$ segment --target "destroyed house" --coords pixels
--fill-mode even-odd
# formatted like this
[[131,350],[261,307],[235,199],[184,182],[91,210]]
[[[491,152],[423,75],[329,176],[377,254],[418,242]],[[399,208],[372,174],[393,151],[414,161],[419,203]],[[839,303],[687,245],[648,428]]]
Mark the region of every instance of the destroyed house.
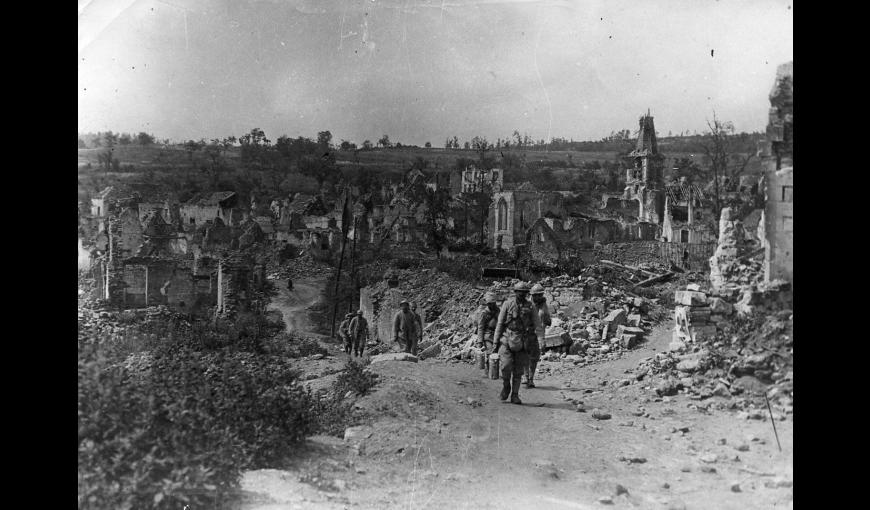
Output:
[[664,218],[661,235],[664,241],[679,243],[700,243],[715,242],[715,238],[709,226],[713,214],[710,202],[703,191],[698,185],[688,183],[684,180],[677,184],[673,184],[666,186]]
[[224,192],[202,193],[196,195],[180,206],[180,214],[183,225],[188,226],[194,226],[219,217],[226,224],[231,226],[238,225],[240,218],[238,214],[233,213],[238,201],[238,197],[235,192],[225,191]]
[[515,245],[524,243],[527,231],[537,219],[543,217],[549,212],[551,216],[560,217],[564,215],[563,196],[556,192],[544,192],[529,190],[527,186],[512,190],[507,190],[493,193],[493,203],[489,217],[490,246],[496,249],[511,249]]
[[461,189],[462,193],[491,192],[497,192],[503,190],[503,179],[504,173],[500,168],[495,168],[488,170],[478,169],[472,165],[465,168],[462,174]]
[[138,194],[128,188],[120,186],[108,186],[95,197],[91,199],[91,216],[98,218],[103,218],[108,216],[113,213],[118,213],[123,207],[135,207],[139,199]]

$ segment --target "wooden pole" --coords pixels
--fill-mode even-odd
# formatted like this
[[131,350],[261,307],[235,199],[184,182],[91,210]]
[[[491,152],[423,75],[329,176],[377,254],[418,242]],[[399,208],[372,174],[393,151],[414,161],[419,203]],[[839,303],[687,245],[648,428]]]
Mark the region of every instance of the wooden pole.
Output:
[[344,245],[347,244],[344,233],[342,233],[341,240],[341,255],[339,255],[338,264],[338,271],[335,275],[335,292],[333,298],[335,301],[332,306],[332,337],[335,338],[335,317],[338,312],[338,284],[341,280],[341,265],[344,260]]

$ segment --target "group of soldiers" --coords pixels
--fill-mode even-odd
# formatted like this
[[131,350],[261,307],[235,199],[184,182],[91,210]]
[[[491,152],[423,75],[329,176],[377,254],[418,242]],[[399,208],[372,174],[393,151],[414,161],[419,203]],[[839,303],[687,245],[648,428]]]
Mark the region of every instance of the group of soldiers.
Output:
[[[499,398],[515,404],[523,404],[518,395],[521,384],[529,388],[535,388],[534,380],[546,329],[552,322],[543,287],[539,283],[532,286],[525,282],[519,282],[513,286],[514,298],[505,300],[499,308],[495,293],[487,292],[484,297],[486,307],[480,315],[477,331],[478,346],[485,353],[497,354],[503,385]],[[402,300],[393,321],[393,341],[402,344],[406,352],[416,355],[418,343],[422,340],[423,325],[421,316],[416,312],[416,304]],[[354,313],[347,314],[339,327],[339,336],[344,340],[345,352],[349,355],[362,356],[368,337],[368,325],[361,309]],[[484,367],[489,371],[489,361],[488,357]]]
[[[400,303],[400,309],[396,314],[393,321],[393,341],[404,346],[404,351],[416,355],[418,343],[421,341],[423,329],[422,318],[416,311],[416,304],[403,299]],[[368,339],[368,324],[361,309],[354,313],[348,313],[340,324],[338,330],[339,338],[343,339],[345,354],[361,357]]]
[[354,356],[361,357],[368,339],[368,324],[366,319],[364,318],[362,309],[354,313],[348,313],[340,324],[338,330],[338,335],[343,341],[345,354],[350,355],[352,351]]
[[[523,404],[518,395],[520,384],[524,384],[527,388],[535,388],[534,379],[546,328],[551,324],[551,317],[544,293],[544,288],[539,284],[532,286],[525,282],[520,282],[513,286],[514,299],[506,299],[499,309],[496,295],[490,292],[485,295],[486,307],[480,317],[478,325],[478,346],[486,353],[498,354],[503,386],[500,396],[501,401],[509,399],[513,404]],[[487,357],[486,368],[489,371],[489,361]]]

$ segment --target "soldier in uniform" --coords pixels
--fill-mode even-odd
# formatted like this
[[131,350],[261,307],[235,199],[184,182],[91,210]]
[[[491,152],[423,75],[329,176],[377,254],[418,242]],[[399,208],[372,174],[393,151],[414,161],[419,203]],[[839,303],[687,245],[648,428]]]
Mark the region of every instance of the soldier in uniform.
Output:
[[[528,362],[528,354],[533,342],[537,342],[535,331],[539,328],[540,319],[532,302],[527,299],[530,289],[529,283],[519,282],[514,286],[515,300],[507,299],[501,307],[494,335],[495,348],[498,353],[503,381],[503,389],[500,395],[501,400],[507,400],[509,395],[511,403],[523,404],[518,395],[524,369]],[[506,342],[502,343],[503,334],[506,338]]]
[[410,310],[408,300],[402,300],[400,303],[401,310],[396,313],[393,323],[393,341],[397,342],[401,341],[404,344],[406,352],[416,355],[417,346],[416,342],[418,334],[417,331],[417,322],[414,315]]
[[[497,305],[497,300],[495,294],[491,292],[487,292],[484,297],[486,307],[479,316],[477,332],[478,338],[478,346],[486,355],[493,351],[493,339],[498,317],[500,311]],[[489,372],[489,359],[487,355],[485,365],[485,377]]]
[[348,326],[352,341],[353,354],[360,358],[368,340],[368,327],[367,320],[364,318],[362,310],[358,310],[355,315],[351,320]]
[[524,372],[525,378],[524,384],[529,388],[535,388],[534,377],[537,365],[540,360],[540,347],[543,343],[545,334],[545,329],[552,323],[548,305],[544,293],[544,288],[539,284],[535,284],[531,289],[531,299],[539,319],[539,323],[536,329],[536,339],[529,353],[529,363]]
[[348,313],[340,324],[338,329],[338,333],[339,337],[343,342],[344,348],[345,353],[349,355],[351,351],[351,341],[350,332],[348,331],[348,327],[353,314]]

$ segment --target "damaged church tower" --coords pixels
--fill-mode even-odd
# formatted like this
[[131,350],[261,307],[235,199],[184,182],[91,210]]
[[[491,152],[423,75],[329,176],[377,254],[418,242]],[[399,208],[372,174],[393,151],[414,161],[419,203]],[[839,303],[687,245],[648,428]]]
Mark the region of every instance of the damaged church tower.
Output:
[[636,200],[640,203],[638,221],[658,225],[662,223],[664,215],[664,198],[663,169],[664,157],[658,152],[656,135],[653,119],[648,110],[646,115],[639,117],[639,130],[636,147],[628,156],[632,161],[632,165],[628,168],[626,178],[625,199]]

